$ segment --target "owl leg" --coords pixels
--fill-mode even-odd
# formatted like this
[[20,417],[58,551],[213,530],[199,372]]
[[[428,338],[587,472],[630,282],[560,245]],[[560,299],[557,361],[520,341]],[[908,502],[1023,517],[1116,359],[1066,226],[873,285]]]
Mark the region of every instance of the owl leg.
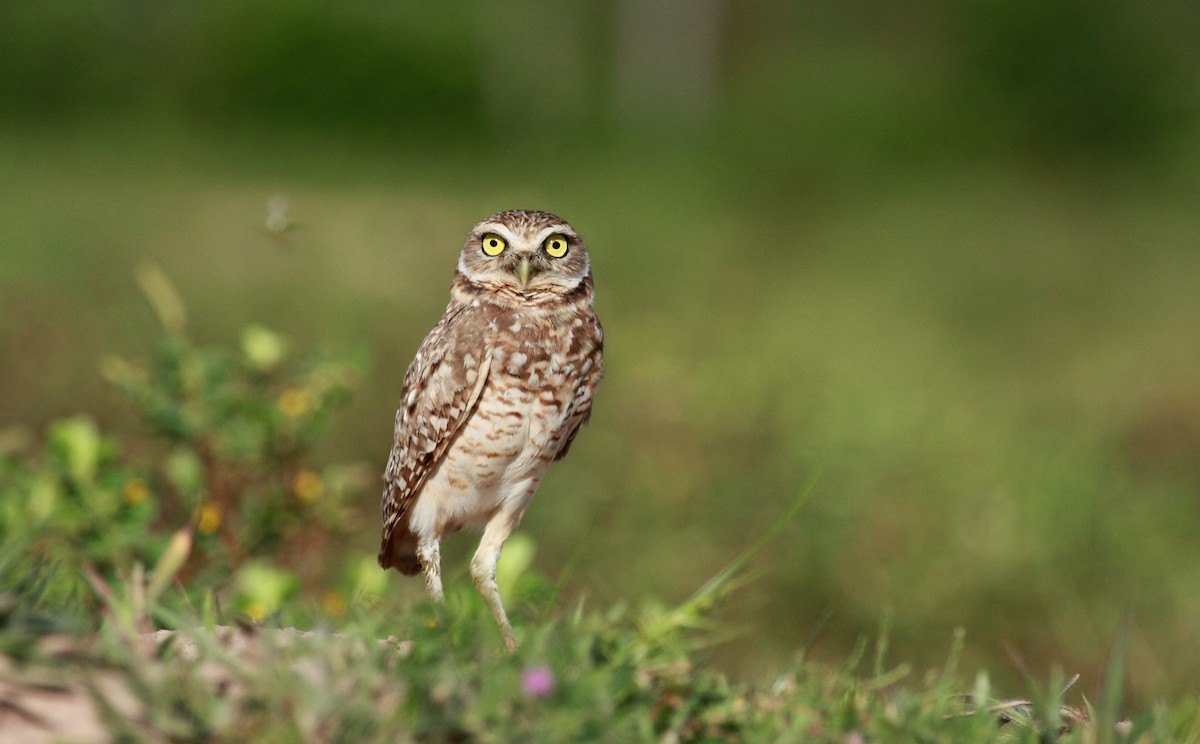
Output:
[[435,600],[440,601],[444,599],[442,583],[440,573],[440,543],[437,537],[424,537],[419,540],[417,548],[417,556],[420,563],[428,591]]
[[496,568],[503,544],[515,528],[520,519],[520,514],[513,515],[502,512],[494,517],[486,526],[479,546],[470,564],[470,572],[477,588],[488,607],[501,631],[506,649],[510,652],[515,651],[519,645],[502,604],[496,580]]

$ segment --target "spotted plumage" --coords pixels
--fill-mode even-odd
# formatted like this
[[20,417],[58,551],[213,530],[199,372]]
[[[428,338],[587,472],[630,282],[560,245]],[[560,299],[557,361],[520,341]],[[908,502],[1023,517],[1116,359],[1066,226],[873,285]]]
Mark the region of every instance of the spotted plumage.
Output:
[[451,300],[443,316],[423,342],[405,375],[396,421],[394,444],[386,468],[382,505],[383,527],[379,564],[411,576],[422,572],[430,593],[441,599],[440,540],[463,527],[483,529],[483,536],[471,564],[472,578],[497,620],[509,650],[517,646],[496,587],[495,569],[502,545],[521,518],[550,463],[565,456],[591,411],[593,395],[602,373],[603,332],[593,310],[593,280],[584,243],[566,221],[546,212],[518,210],[496,214],[475,226],[463,247],[451,288]]

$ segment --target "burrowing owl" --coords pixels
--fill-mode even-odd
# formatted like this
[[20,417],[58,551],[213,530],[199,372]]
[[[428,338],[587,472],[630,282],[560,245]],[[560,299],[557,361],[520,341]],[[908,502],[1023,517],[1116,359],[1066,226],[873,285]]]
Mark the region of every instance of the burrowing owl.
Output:
[[411,576],[423,572],[429,593],[441,600],[440,542],[444,536],[465,527],[482,528],[483,536],[469,567],[474,581],[500,628],[508,650],[518,645],[498,594],[495,572],[502,545],[520,521],[550,463],[565,456],[590,411],[602,368],[603,333],[593,309],[593,281],[585,245],[570,224],[547,212],[517,210],[497,214],[474,226],[461,253],[451,288],[451,300],[441,320],[426,337],[405,375],[382,499],[383,528],[379,564]]

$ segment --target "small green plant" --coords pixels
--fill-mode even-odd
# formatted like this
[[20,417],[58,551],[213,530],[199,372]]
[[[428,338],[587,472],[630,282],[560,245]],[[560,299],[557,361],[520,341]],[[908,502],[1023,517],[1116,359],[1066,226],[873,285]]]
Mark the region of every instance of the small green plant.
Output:
[[[91,645],[59,658],[31,655],[25,665],[54,664],[66,678],[87,681],[74,687],[80,700],[96,700],[97,727],[112,737],[134,740],[622,742],[957,742],[1200,742],[1200,709],[1194,700],[1150,711],[1125,722],[1062,703],[1061,696],[1072,688],[1052,678],[1047,699],[1009,700],[998,698],[986,672],[977,674],[972,688],[961,684],[957,669],[964,637],[957,635],[944,664],[919,676],[907,665],[886,664],[886,638],[878,640],[874,666],[865,663],[869,644],[864,641],[844,664],[829,668],[798,654],[758,679],[738,683],[709,668],[689,631],[649,635],[647,626],[620,606],[599,612],[580,603],[550,612],[540,623],[524,626],[525,642],[518,654],[506,654],[497,642],[490,615],[478,595],[462,585],[451,587],[444,608],[425,601],[405,609],[390,605],[353,606],[337,631],[204,626],[189,610],[154,609],[176,631],[154,635],[125,633],[110,624]],[[533,597],[518,589],[516,606],[541,599],[539,582],[517,582],[535,592]],[[131,596],[109,598],[119,615],[132,604]],[[46,635],[25,623],[30,649]],[[16,637],[17,627],[0,624],[0,641]]]
[[136,565],[157,567],[158,593],[177,578],[188,601],[200,601],[209,592],[224,591],[239,609],[256,618],[273,612],[305,583],[314,588],[326,578],[317,562],[304,560],[311,549],[337,540],[349,525],[349,499],[359,493],[360,475],[354,467],[313,463],[312,448],[325,432],[332,413],[348,400],[360,374],[359,365],[322,356],[292,360],[284,338],[256,324],[244,329],[237,352],[197,345],[185,334],[186,316],[183,303],[161,270],[143,266],[137,277],[164,330],[147,360],[130,361],[111,356],[102,361],[102,374],[126,396],[153,439],[119,443],[82,415],[58,421],[49,428],[41,452],[0,451],[0,536],[32,539],[31,558],[55,565],[55,588],[44,596],[77,596],[85,566],[94,581],[116,582]]
[[58,421],[48,429],[44,450],[35,457],[25,460],[10,456],[0,461],[7,496],[0,511],[0,523],[7,532],[30,531],[40,535],[46,546],[62,547],[66,552],[56,556],[101,562],[107,565],[127,565],[133,558],[146,557],[138,550],[149,546],[138,544],[155,515],[153,505],[148,501],[144,474],[122,460],[120,449],[113,439],[102,436],[91,419],[81,416]]

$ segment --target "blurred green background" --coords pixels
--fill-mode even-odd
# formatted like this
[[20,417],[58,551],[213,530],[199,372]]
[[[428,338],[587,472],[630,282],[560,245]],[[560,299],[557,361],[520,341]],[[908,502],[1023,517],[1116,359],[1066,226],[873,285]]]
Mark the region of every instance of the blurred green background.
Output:
[[[536,567],[554,577],[576,557],[567,592],[600,603],[682,599],[767,529],[822,459],[825,471],[798,523],[755,564],[760,574],[723,616],[741,635],[713,652],[722,667],[748,677],[778,666],[817,632],[812,654],[838,662],[858,638],[888,625],[892,656],[922,669],[939,664],[957,626],[967,629],[967,663],[1018,680],[1014,657],[1041,676],[1054,663],[1097,683],[1122,612],[1132,611],[1131,688],[1142,701],[1191,688],[1200,670],[1200,5],[1181,1],[1148,4],[995,0],[862,4],[831,2],[485,2],[48,0],[0,3],[0,426],[40,431],[53,419],[84,410],[116,433],[137,427],[96,371],[104,354],[143,355],[157,325],[132,277],[139,262],[158,263],[181,289],[194,337],[231,344],[250,322],[280,330],[295,348],[367,353],[373,361],[326,454],[383,469],[404,368],[441,311],[461,240],[477,220],[503,208],[545,208],[568,218],[590,242],[609,369],[592,421],[568,459],[551,471],[522,527],[537,540]],[[362,495],[358,540],[325,560],[332,567],[377,550],[375,486]],[[447,544],[447,573],[460,582],[473,539],[459,536]],[[394,591],[420,594],[418,582],[393,578]]]

